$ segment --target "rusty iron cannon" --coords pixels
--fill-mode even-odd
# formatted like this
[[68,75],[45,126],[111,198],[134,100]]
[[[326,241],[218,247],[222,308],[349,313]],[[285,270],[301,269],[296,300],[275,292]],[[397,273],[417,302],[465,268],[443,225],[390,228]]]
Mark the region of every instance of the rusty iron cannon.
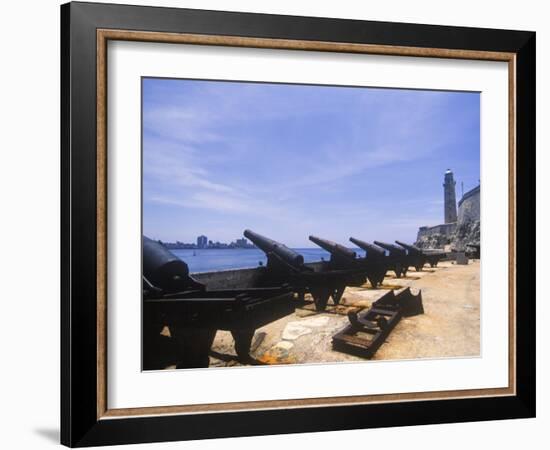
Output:
[[354,274],[350,279],[349,285],[360,286],[364,284],[367,278],[373,287],[377,287],[383,280],[387,269],[384,261],[368,255],[363,258],[359,257],[355,251],[334,242],[314,236],[309,236],[310,240],[331,254],[331,258],[327,265],[330,269],[348,270]]
[[405,249],[392,244],[379,241],[373,241],[377,246],[382,248],[388,252],[387,259],[388,269],[394,271],[397,278],[399,278],[406,275],[409,265],[409,258]]
[[[267,260],[267,266],[270,272],[270,280],[273,284],[279,282],[286,278],[289,270],[292,272],[306,270],[303,256],[281,243],[280,243],[248,229],[242,234],[247,238],[266,254]],[[276,279],[277,274],[281,279]]]
[[369,266],[368,277],[371,284],[375,288],[383,282],[385,276],[391,265],[388,262],[384,249],[381,248],[367,242],[351,237],[349,238],[351,242],[366,252],[365,263]]
[[421,249],[431,267],[437,267],[438,263],[442,260],[448,258],[448,254],[444,251],[439,249]]
[[[235,340],[235,350],[240,361],[246,362],[251,360],[249,353],[253,336],[256,329],[294,312],[295,302],[291,288],[284,284],[267,287],[253,287],[238,289],[221,289],[211,290],[191,277],[186,263],[179,259],[160,243],[143,237],[143,273],[142,277],[143,289],[143,370],[160,369],[166,366],[168,362],[175,363],[177,368],[188,368],[209,367],[209,352],[217,330],[229,330]],[[167,327],[169,331],[169,337],[163,331]]]
[[308,239],[331,254],[330,263],[334,265],[338,265],[342,263],[346,263],[350,261],[355,261],[357,257],[357,253],[354,251],[340,244],[325,239],[310,235]]
[[395,242],[406,251],[407,256],[406,258],[408,267],[413,266],[417,272],[422,270],[423,267],[427,261],[427,259],[420,249],[411,245],[406,244],[396,240]]
[[[339,268],[328,262],[305,264],[303,256],[283,244],[249,230],[245,230],[244,235],[267,255],[267,265],[258,269],[263,271],[259,281],[259,286],[272,286],[284,283],[289,285],[293,291],[297,293],[302,302],[307,292],[312,296],[317,310],[324,311],[331,297],[334,303],[338,305],[346,286],[357,284],[361,275],[357,268]],[[344,257],[346,248],[342,247],[339,257]]]
[[446,253],[442,251],[437,251],[427,252],[413,245],[407,244],[397,240],[395,242],[406,250],[409,258],[409,265],[415,267],[416,271],[421,271],[425,264],[429,263],[431,267],[436,267],[439,261],[446,256]]

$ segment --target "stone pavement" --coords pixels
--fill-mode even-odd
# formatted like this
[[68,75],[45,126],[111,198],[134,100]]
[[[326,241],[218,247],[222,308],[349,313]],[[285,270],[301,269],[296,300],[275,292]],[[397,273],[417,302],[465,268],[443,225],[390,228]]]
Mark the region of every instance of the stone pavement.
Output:
[[[421,289],[425,314],[402,319],[375,355],[373,360],[455,357],[464,356],[477,356],[480,352],[480,261],[471,261],[468,265],[461,266],[450,262],[440,262],[437,268],[426,268],[421,272],[412,271],[404,278],[386,277],[381,288],[372,289],[368,283],[364,287],[347,287],[339,306],[330,305],[325,312],[317,313],[312,305],[297,309],[294,313],[257,330],[253,340],[251,355],[258,364],[280,364],[336,362],[347,361],[366,361],[361,358],[332,350],[331,340],[333,335],[348,323],[347,313],[350,308],[359,309],[366,308],[390,289],[398,289],[409,285],[413,290]],[[229,332],[218,331],[212,349],[210,367],[222,367],[238,365],[233,346],[233,340]]]

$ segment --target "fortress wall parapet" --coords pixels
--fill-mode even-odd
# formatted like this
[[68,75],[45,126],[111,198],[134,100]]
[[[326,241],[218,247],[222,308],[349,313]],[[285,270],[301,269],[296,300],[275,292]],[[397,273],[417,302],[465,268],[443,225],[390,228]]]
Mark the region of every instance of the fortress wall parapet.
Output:
[[473,221],[480,221],[480,186],[477,187],[467,192],[458,203],[458,223],[461,224]]
[[441,224],[434,226],[429,227],[427,226],[420,227],[418,231],[417,241],[424,237],[436,235],[451,236],[455,232],[456,228],[456,223],[448,223],[444,224]]

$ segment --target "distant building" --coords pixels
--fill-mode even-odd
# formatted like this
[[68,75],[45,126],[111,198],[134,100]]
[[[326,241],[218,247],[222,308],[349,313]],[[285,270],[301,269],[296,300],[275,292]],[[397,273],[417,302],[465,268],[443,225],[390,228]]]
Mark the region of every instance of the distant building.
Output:
[[239,238],[241,239],[236,239],[235,243],[235,247],[240,248],[246,248],[248,247],[248,243],[246,238]]
[[197,247],[200,248],[206,248],[208,243],[208,239],[206,236],[202,235],[197,237]]
[[197,237],[196,243],[185,243],[178,240],[175,242],[166,242],[162,243],[166,248],[173,249],[236,249],[234,248],[243,249],[252,249],[256,248],[253,244],[249,243],[247,239],[244,238],[238,239],[230,243],[224,243],[224,242],[208,240],[206,236],[202,235]]
[[455,187],[456,183],[453,177],[453,172],[449,169],[445,172],[443,188],[444,186],[444,223],[446,224],[453,223],[457,222],[457,217],[456,194]]

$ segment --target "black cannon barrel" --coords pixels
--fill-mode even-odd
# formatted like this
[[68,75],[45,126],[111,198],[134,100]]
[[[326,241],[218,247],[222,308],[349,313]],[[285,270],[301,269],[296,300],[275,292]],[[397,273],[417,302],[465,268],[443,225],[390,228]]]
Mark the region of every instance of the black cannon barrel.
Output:
[[143,235],[143,276],[158,288],[170,290],[177,288],[184,288],[186,279],[188,279],[189,271],[187,264],[172,253],[162,244]]
[[403,254],[405,253],[405,250],[402,248],[390,243],[387,243],[379,241],[374,241],[374,244],[387,250],[391,252],[391,251]]
[[304,265],[304,260],[303,256],[292,250],[283,244],[247,229],[243,233],[245,237],[249,239],[266,254],[273,253],[291,265],[296,267]]
[[385,256],[385,251],[381,248],[367,242],[357,239],[350,237],[351,242],[367,252],[367,257],[376,257],[376,256],[380,257]]
[[309,240],[313,242],[330,253],[350,259],[356,259],[356,252],[349,249],[348,248],[329,240],[324,239],[314,236],[309,236]]
[[408,250],[412,253],[416,253],[423,254],[423,251],[419,248],[413,245],[407,244],[397,240],[395,242],[402,247]]

